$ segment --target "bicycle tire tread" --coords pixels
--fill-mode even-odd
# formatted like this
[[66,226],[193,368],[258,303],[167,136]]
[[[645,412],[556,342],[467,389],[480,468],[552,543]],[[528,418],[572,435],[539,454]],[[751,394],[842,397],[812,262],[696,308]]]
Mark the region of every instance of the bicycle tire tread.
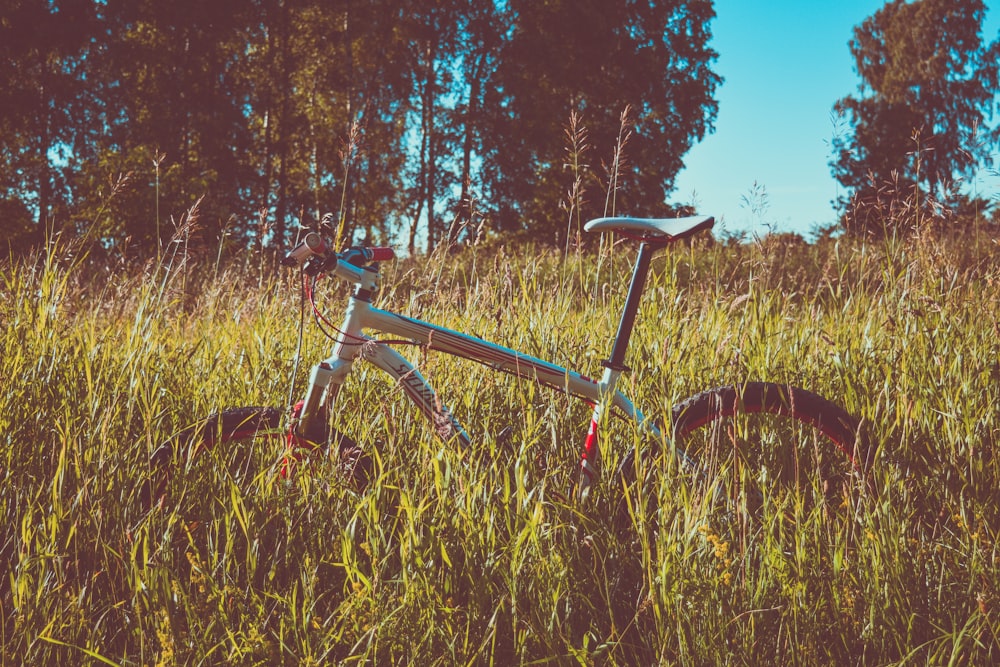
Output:
[[[670,435],[673,442],[680,442],[694,431],[715,421],[743,414],[766,414],[788,417],[813,426],[822,433],[848,458],[860,476],[869,484],[873,450],[864,433],[861,421],[833,402],[813,392],[790,385],[765,382],[748,382],[743,384],[720,386],[700,392],[674,405],[671,411],[672,431]],[[618,470],[618,476],[626,484],[634,480],[636,450],[633,446],[625,455]],[[652,443],[651,454],[655,455],[657,443]]]

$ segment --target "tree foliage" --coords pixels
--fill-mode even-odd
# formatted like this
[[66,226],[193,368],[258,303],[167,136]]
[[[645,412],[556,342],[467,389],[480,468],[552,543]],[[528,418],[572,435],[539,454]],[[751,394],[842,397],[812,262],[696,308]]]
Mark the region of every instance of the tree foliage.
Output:
[[[497,230],[523,230],[537,238],[557,240],[565,189],[563,128],[578,111],[596,148],[609,156],[617,140],[622,109],[632,109],[627,161],[620,162],[617,186],[631,211],[653,213],[662,209],[689,145],[711,129],[717,106],[712,97],[720,79],[709,69],[716,55],[708,47],[713,9],[710,0],[537,2],[480,0],[422,0],[403,4],[380,0],[238,0],[157,2],[145,0],[0,0],[0,52],[11,65],[0,73],[0,145],[0,230],[11,245],[41,241],[47,230],[89,235],[99,246],[117,252],[157,253],[177,234],[181,214],[200,201],[198,223],[184,230],[192,243],[210,248],[289,243],[300,224],[313,225],[328,211],[343,221],[346,235],[375,242],[404,242],[414,251],[457,238],[475,217]],[[593,210],[600,213],[596,191],[605,184],[594,184]]]
[[921,209],[920,198],[943,202],[955,199],[955,180],[969,175],[987,160],[1000,131],[987,129],[997,102],[1000,41],[984,42],[981,36],[985,8],[982,0],[892,0],[856,28],[850,46],[861,82],[859,94],[838,101],[834,110],[847,117],[853,133],[835,140],[836,159],[832,165],[834,175],[849,191],[846,220],[849,228],[865,230],[900,217],[892,215],[892,207],[902,205],[916,213]]
[[[502,50],[486,104],[494,113],[485,136],[486,184],[499,209],[501,226],[509,230],[527,226],[544,229],[547,237],[555,239],[565,227],[556,223],[555,211],[570,189],[574,175],[565,167],[566,140],[563,131],[572,112],[578,112],[591,152],[586,158],[603,165],[582,189],[583,219],[610,212],[609,189],[616,198],[617,210],[652,215],[667,211],[666,196],[683,164],[682,158],[693,143],[711,129],[718,108],[713,96],[722,79],[709,68],[717,55],[707,46],[711,35],[708,26],[715,13],[711,3],[704,0],[672,0],[654,3],[625,0],[512,0],[510,5],[517,18]],[[622,113],[631,110],[623,126]]]
[[0,58],[6,65],[0,69],[0,206],[0,230],[9,232],[5,245],[18,246],[42,239],[46,220],[66,221],[72,175],[66,164],[66,156],[77,146],[85,144],[89,138],[76,120],[86,114],[91,94],[86,82],[87,56],[92,50],[90,39],[95,27],[94,6],[86,0],[1,0],[0,5]]

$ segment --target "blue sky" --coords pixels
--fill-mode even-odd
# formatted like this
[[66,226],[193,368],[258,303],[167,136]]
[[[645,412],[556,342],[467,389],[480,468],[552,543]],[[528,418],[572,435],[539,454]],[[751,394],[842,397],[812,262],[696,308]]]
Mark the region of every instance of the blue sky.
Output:
[[[818,224],[835,223],[836,215],[830,202],[842,193],[829,171],[830,143],[835,131],[832,108],[837,99],[856,92],[859,83],[848,46],[853,28],[884,5],[884,0],[771,0],[763,3],[746,0],[715,0],[717,17],[713,23],[713,46],[719,54],[715,69],[726,80],[718,91],[719,110],[715,130],[685,156],[686,167],[678,177],[672,202],[697,204],[698,212],[717,216],[716,233],[744,231],[759,235],[769,231],[795,231],[807,235]],[[996,39],[1000,28],[1000,4],[988,1],[983,36],[986,41]],[[1000,191],[1000,178],[983,169],[976,186],[981,196]],[[755,184],[766,193],[766,207],[750,207],[743,198],[761,201],[751,195]]]

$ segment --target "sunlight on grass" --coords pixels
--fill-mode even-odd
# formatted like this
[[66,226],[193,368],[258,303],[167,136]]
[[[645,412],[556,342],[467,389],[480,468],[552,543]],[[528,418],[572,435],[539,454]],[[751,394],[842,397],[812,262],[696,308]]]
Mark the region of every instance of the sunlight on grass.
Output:
[[[346,387],[339,427],[365,444],[375,459],[373,483],[359,493],[326,461],[287,481],[280,478],[281,444],[253,443],[241,451],[212,451],[177,472],[165,503],[145,514],[138,500],[152,450],[185,424],[226,405],[285,405],[297,338],[298,303],[294,275],[250,269],[160,265],[124,273],[61,260],[58,248],[36,261],[4,266],[0,276],[0,479],[0,655],[4,664],[66,664],[89,660],[114,664],[347,664],[677,663],[993,663],[1000,659],[1000,513],[994,496],[1000,482],[1000,263],[995,246],[926,236],[874,245],[833,239],[811,247],[775,239],[747,246],[700,243],[655,259],[622,387],[653,419],[665,420],[672,404],[706,387],[748,380],[788,382],[822,394],[862,417],[878,449],[874,498],[845,499],[843,509],[809,506],[792,493],[770,496],[752,521],[719,510],[666,464],[632,502],[658,508],[652,521],[633,512],[624,533],[614,519],[621,489],[606,484],[585,514],[569,500],[589,410],[579,402],[460,361],[406,349],[477,439],[469,452],[442,444],[385,379],[365,369]],[[498,248],[387,266],[383,302],[405,313],[457,328],[596,375],[613,336],[632,250],[619,245],[598,257]],[[628,428],[616,428],[606,446],[609,471],[635,442]],[[303,353],[307,363],[323,354],[325,340],[309,329]],[[333,283],[323,286],[322,302],[334,313],[347,292]]]

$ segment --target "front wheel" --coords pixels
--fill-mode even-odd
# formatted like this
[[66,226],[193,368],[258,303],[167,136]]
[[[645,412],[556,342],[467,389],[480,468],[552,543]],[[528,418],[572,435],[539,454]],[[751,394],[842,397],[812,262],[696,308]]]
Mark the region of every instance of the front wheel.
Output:
[[[303,455],[319,452],[334,452],[355,482],[366,482],[370,472],[371,460],[361,454],[361,448],[350,438],[332,428],[324,429],[325,433],[314,433],[308,438],[298,437],[291,432],[285,410],[272,407],[241,407],[226,409],[199,420],[178,432],[154,450],[149,459],[150,478],[143,487],[142,500],[148,508],[165,497],[168,481],[177,468],[188,466],[205,452],[211,449],[241,485],[245,485],[260,472],[260,460],[278,462],[277,472],[284,476]],[[292,423],[298,417],[299,405],[291,413]]]

